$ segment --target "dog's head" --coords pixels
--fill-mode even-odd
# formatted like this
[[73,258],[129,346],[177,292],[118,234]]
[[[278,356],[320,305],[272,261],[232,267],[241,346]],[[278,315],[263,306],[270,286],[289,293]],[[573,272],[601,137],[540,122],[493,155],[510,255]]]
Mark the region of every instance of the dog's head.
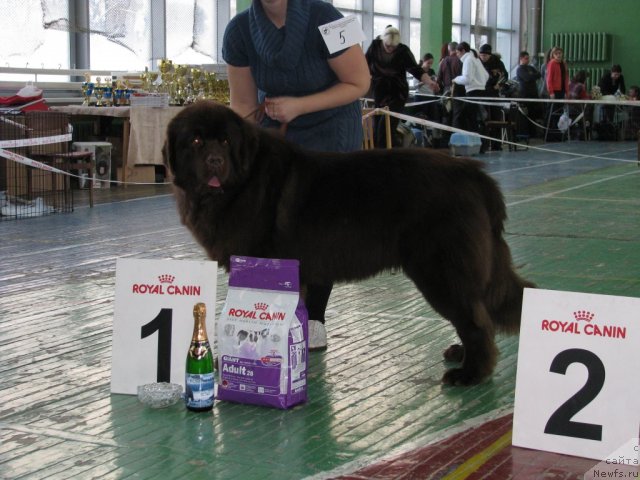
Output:
[[172,119],[167,128],[166,139],[163,149],[164,163],[173,175],[173,183],[184,191],[200,191],[204,189],[221,194],[225,188],[232,188],[245,180],[256,153],[258,144],[258,136],[257,129],[248,123],[230,109],[214,101],[200,101],[185,108]]

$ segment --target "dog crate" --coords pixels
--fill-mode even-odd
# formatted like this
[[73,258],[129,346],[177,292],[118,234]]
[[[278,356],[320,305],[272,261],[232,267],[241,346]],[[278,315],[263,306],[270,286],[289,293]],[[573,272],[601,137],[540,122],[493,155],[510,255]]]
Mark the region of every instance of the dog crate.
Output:
[[[0,116],[0,221],[36,217],[57,213],[73,211],[73,199],[68,175],[63,172],[69,172],[71,163],[76,161],[69,153],[70,128],[67,114],[47,111],[35,111],[16,114],[6,113]],[[31,166],[20,162],[13,154],[18,155],[34,162]],[[51,136],[61,141],[50,143]]]

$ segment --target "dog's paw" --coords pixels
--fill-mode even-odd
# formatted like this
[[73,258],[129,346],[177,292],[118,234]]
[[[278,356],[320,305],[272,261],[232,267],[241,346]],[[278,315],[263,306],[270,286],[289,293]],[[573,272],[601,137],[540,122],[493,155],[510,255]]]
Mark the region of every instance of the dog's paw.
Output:
[[442,379],[442,382],[447,385],[460,386],[465,386],[474,385],[480,383],[484,378],[484,376],[480,375],[475,371],[470,371],[460,368],[455,368],[446,371]]
[[464,347],[459,344],[453,344],[446,349],[443,354],[444,359],[449,362],[462,362],[464,357]]

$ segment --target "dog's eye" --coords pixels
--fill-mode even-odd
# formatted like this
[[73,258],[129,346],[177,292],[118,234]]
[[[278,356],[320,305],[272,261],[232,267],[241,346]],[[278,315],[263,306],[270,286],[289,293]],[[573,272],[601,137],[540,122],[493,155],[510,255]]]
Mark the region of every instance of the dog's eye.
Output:
[[192,140],[192,146],[197,148],[202,147],[204,143],[201,137],[199,136],[195,136]]
[[229,144],[229,139],[225,137],[221,139],[221,144],[224,146],[228,146]]

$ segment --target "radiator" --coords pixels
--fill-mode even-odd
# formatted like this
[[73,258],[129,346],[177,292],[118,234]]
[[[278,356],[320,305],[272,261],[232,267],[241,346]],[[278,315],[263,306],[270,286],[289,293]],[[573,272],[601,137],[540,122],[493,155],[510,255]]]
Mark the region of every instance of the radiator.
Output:
[[576,32],[572,33],[552,33],[552,45],[561,47],[564,51],[564,56],[567,61],[580,62],[599,62],[608,60],[608,56],[609,34],[602,32],[585,32],[581,33]]

